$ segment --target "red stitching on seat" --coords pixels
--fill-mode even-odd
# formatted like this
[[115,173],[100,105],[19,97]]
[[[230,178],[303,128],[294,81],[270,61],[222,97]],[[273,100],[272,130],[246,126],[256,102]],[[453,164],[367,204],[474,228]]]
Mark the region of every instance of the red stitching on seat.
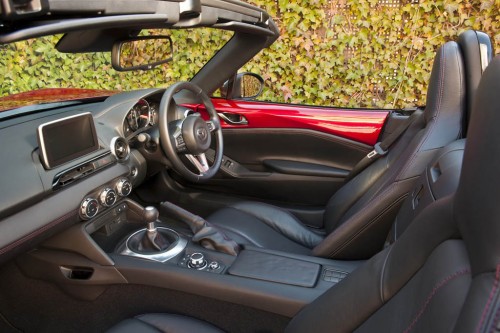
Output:
[[466,268],[456,272],[447,277],[441,281],[436,285],[434,287],[421,308],[417,313],[415,317],[411,323],[404,331],[404,333],[407,333],[411,331],[419,320],[425,311],[427,307],[430,303],[432,299],[442,287],[449,283],[452,280],[457,277],[470,273],[470,269]]
[[480,332],[480,330],[484,322],[489,311],[490,306],[494,296],[498,288],[500,277],[500,264],[498,264],[496,269],[496,273],[494,282],[491,290],[489,296],[488,300],[482,313],[481,319],[476,329],[476,332]]
[[500,317],[500,307],[499,307],[495,315],[492,328],[493,331],[495,327],[498,327],[498,325]]

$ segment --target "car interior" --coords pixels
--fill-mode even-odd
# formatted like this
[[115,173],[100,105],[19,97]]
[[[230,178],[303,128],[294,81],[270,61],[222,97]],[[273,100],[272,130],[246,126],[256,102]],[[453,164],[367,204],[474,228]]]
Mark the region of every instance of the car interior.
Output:
[[208,221],[224,230],[231,238],[262,247],[272,249],[336,259],[366,259],[379,252],[387,236],[388,231],[402,203],[412,188],[415,180],[434,154],[436,150],[462,137],[462,118],[465,112],[465,74],[461,52],[457,43],[449,42],[438,51],[431,76],[425,110],[417,110],[410,119],[411,123],[394,145],[386,154],[367,166],[358,174],[348,181],[328,200],[323,216],[324,234],[320,234],[308,228],[291,214],[263,203],[240,202],[218,211],[208,217]]
[[[409,113],[381,110],[332,110],[353,117],[361,114],[378,124],[372,134],[359,140],[284,121],[283,127],[254,126],[262,116],[251,110],[265,104],[244,100],[238,109],[222,99],[209,96],[224,84],[230,90],[237,70],[280,35],[271,17],[263,9],[235,0],[169,1],[145,0],[139,4],[110,0],[80,4],[66,0],[28,1],[22,3],[10,0],[1,4],[0,43],[4,44],[47,35],[64,34],[57,47],[67,53],[110,51],[113,65],[122,66],[119,54],[127,41],[156,40],[137,36],[141,29],[208,27],[232,31],[234,35],[189,82],[178,82],[168,87],[126,91],[99,98],[18,113],[11,110],[0,112],[0,163],[2,192],[0,196],[0,332],[245,332],[489,332],[499,330],[500,296],[499,188],[500,155],[496,125],[500,124],[500,57],[495,57],[491,39],[486,33],[469,29],[441,46],[436,54],[428,86],[426,106]],[[152,109],[156,119],[139,126],[140,116],[131,127],[131,115]],[[320,110],[299,106],[306,118]]]

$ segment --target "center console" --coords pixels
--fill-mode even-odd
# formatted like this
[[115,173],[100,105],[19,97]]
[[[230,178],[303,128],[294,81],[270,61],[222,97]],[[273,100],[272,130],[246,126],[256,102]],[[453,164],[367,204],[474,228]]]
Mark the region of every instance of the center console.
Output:
[[[124,196],[117,195],[118,200],[95,217],[89,219],[48,240],[40,248],[21,257],[17,262],[27,275],[51,281],[76,297],[88,299],[99,296],[108,285],[119,284],[138,284],[171,289],[239,304],[290,317],[356,268],[361,262],[338,261],[287,253],[248,246],[241,248],[235,256],[215,250],[212,245],[201,242],[205,247],[193,241],[193,230],[175,216],[159,215],[155,207],[144,207]],[[102,190],[89,196],[101,195]],[[78,289],[85,285],[84,292]],[[105,197],[100,205],[106,204]]]

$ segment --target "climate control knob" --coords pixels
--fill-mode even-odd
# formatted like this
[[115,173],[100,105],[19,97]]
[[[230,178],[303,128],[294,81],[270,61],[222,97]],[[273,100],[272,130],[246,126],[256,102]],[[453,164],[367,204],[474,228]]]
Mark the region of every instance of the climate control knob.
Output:
[[97,215],[98,211],[98,203],[96,199],[90,197],[83,200],[80,207],[80,214],[82,218],[86,219],[90,219]]
[[190,257],[188,261],[188,267],[196,269],[200,269],[199,270],[204,268],[207,266],[207,262],[205,259],[203,254],[196,252],[198,253],[193,253]]
[[104,188],[106,189],[102,190],[99,196],[99,200],[102,205],[108,207],[112,206],[116,201],[117,197],[116,192],[111,188]]
[[116,185],[116,192],[121,196],[126,196],[130,194],[132,190],[132,186],[131,182],[127,179],[125,178],[123,178],[119,180]]

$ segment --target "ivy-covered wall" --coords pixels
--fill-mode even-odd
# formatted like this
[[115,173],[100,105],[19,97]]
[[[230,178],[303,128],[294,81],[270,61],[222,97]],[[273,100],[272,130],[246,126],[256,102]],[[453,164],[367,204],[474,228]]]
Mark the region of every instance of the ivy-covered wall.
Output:
[[435,1],[421,0],[297,0],[293,1],[279,0],[250,0],[253,4],[265,8],[277,22],[282,36],[268,49],[264,51],[244,69],[261,74],[266,80],[268,86],[264,93],[263,99],[275,101],[310,104],[358,107],[382,107],[391,108],[424,105],[427,85],[434,56],[438,47],[447,41],[455,40],[460,32],[469,29],[478,29],[487,32],[492,37],[496,52],[500,52],[500,0],[439,0]]
[[[396,108],[425,104],[425,94],[433,58],[438,47],[447,41],[456,39],[460,32],[467,29],[480,29],[492,36],[496,50],[500,52],[500,0],[361,0],[357,1],[337,0],[248,0],[253,4],[265,8],[280,27],[281,37],[270,48],[263,51],[241,70],[256,72],[264,77],[266,86],[260,99],[281,102],[349,107],[375,107]],[[137,88],[166,86],[178,80],[186,80],[193,76],[224,42],[230,38],[231,33],[209,29],[196,29],[192,31],[171,31],[175,46],[174,62],[148,72],[117,73],[111,68],[109,54],[61,54],[52,49],[58,37],[22,42],[0,48],[0,96],[45,87],[77,87],[119,90],[129,90]]]
[[50,87],[57,88],[79,88],[117,90],[129,90],[141,88],[164,87],[181,80],[188,80],[213,56],[215,52],[231,38],[232,33],[227,31],[206,28],[202,29],[142,31],[142,35],[156,34],[161,35],[171,35],[174,47],[174,61],[158,67],[150,71],[117,72],[112,68],[110,53],[81,53],[71,54],[58,52],[54,48],[61,36],[51,36],[14,43],[0,47],[0,78],[0,96],[27,91]]

